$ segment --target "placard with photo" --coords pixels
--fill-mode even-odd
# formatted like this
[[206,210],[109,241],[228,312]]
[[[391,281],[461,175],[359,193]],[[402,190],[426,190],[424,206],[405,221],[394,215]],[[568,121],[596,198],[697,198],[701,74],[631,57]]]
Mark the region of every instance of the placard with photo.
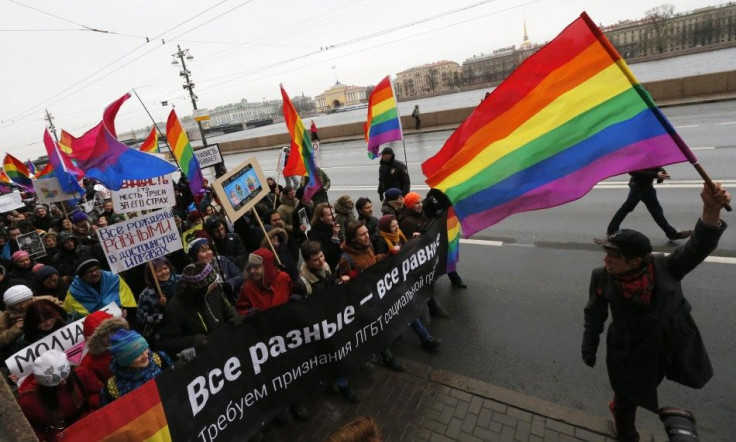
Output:
[[256,158],[251,157],[218,179],[213,183],[213,187],[225,211],[231,222],[235,221],[241,217],[267,195],[269,189],[267,185],[265,176]]

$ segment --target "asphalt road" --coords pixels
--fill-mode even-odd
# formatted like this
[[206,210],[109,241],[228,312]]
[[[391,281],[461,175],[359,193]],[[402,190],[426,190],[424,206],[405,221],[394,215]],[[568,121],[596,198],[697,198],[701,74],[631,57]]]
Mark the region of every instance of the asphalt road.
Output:
[[[603,236],[608,222],[627,194],[628,175],[606,180],[580,200],[555,208],[515,215],[473,236],[481,243],[461,245],[459,272],[471,288],[464,290],[452,289],[445,277],[436,284],[436,298],[451,312],[451,318],[434,320],[429,329],[444,342],[438,353],[428,355],[410,330],[395,345],[395,354],[607,418],[607,402],[612,397],[605,369],[605,348],[599,348],[597,366],[592,370],[582,363],[580,355],[583,314],[591,270],[601,264],[603,255],[591,238]],[[734,315],[736,308],[734,264],[736,260],[736,235],[727,230],[715,254],[716,260],[702,264],[684,280],[683,285],[714,366],[715,376],[703,390],[694,390],[666,381],[660,387],[660,404],[684,407],[695,412],[702,440],[730,440],[736,412],[736,379],[733,368],[736,364]],[[736,177],[733,172],[736,141],[736,109],[728,102],[665,109],[667,115],[714,180],[723,181],[736,195]],[[377,162],[366,158],[364,143],[359,141],[322,145],[316,160],[332,179],[331,199],[343,194],[371,197],[377,207]],[[689,163],[666,167],[673,179],[658,187],[659,199],[671,224],[680,229],[693,227],[702,207],[699,194],[701,180]],[[451,132],[436,132],[409,136],[405,143],[413,189],[426,194],[419,164],[439,149]],[[623,227],[638,229],[651,237],[655,251],[668,252],[678,245],[667,240],[642,205],[624,221]],[[663,435],[658,419],[648,411],[640,411],[638,421],[642,428]],[[266,173],[273,176],[279,152],[269,151],[256,153]],[[226,164],[231,167],[251,155],[243,154],[227,156]],[[403,160],[402,143],[393,143],[398,158]],[[729,212],[723,218],[736,227],[736,218]]]

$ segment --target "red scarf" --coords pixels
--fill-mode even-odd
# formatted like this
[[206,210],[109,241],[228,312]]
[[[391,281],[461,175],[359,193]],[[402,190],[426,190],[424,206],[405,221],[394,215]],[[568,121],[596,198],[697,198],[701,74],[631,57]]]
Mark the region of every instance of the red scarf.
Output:
[[632,301],[635,305],[648,306],[651,304],[651,298],[654,287],[654,268],[652,259],[647,257],[642,265],[638,268],[619,275],[614,275],[614,279],[616,283],[620,288],[623,298]]

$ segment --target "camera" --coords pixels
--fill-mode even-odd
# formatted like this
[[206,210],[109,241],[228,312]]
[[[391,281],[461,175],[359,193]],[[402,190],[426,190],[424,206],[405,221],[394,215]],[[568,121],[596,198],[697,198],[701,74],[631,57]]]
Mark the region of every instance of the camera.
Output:
[[684,409],[668,407],[660,408],[658,412],[659,417],[663,424],[670,442],[692,442],[699,441],[696,425],[696,421],[693,415],[690,411]]

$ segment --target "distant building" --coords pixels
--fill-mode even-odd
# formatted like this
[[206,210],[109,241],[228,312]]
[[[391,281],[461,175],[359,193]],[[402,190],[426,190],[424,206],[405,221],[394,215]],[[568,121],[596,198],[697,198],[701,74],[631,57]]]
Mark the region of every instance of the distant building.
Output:
[[457,62],[444,60],[412,68],[398,73],[394,85],[397,98],[413,97],[433,94],[438,93],[447,93],[457,91],[461,84],[461,67]]
[[367,102],[367,87],[361,86],[344,85],[338,81],[332,87],[321,94],[315,96],[316,112],[322,112],[339,107],[355,105]]
[[638,20],[625,20],[611,26],[602,27],[602,30],[623,57],[627,59],[642,57],[663,53],[669,53],[714,45],[736,45],[736,4],[729,3],[721,6],[711,6],[669,16],[654,15]]
[[463,62],[462,69],[462,77],[463,85],[468,86],[482,84],[496,84],[501,82],[525,60],[544,45],[531,44],[526,38],[519,49],[515,45],[495,50],[490,54],[471,57]]

